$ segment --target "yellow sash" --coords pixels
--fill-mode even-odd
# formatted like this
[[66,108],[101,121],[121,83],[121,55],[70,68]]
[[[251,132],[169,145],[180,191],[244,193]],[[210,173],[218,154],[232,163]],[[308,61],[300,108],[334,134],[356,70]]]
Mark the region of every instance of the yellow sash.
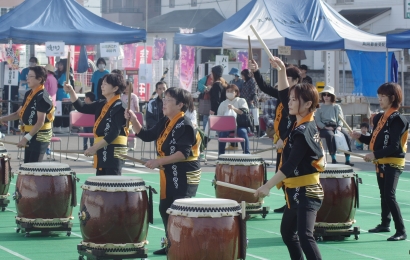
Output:
[[376,138],[381,130],[384,126],[388,119],[391,114],[397,111],[395,108],[390,108],[388,111],[383,114],[381,118],[378,122],[377,126],[372,135],[372,137],[369,145],[369,149],[372,151],[374,151],[374,145]]
[[[39,130],[47,130],[52,128],[52,126],[51,122],[48,122],[44,124]],[[30,132],[34,126],[32,125],[25,125],[21,127],[23,132],[24,129],[24,132]]]
[[[173,119],[167,122],[168,124],[163,131],[160,136],[157,140],[157,148],[159,156],[161,157],[165,156],[165,152],[163,151],[162,150],[162,146],[165,141],[177,122],[181,117],[184,117],[184,112],[179,112]],[[160,199],[165,199],[166,197],[166,181],[165,172],[164,170],[160,170]]]

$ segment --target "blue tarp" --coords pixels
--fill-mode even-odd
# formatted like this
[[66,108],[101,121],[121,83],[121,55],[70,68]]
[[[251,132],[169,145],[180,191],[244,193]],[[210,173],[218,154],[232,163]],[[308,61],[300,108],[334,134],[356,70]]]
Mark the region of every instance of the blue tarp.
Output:
[[[375,52],[371,52],[353,51],[349,50],[345,52],[347,52],[352,70],[353,77],[354,81],[354,88],[353,93],[358,94],[362,93],[364,96],[373,97],[377,97],[377,90],[379,86],[386,82],[385,77],[386,70],[385,57],[386,53]],[[395,58],[393,52],[389,52],[388,59],[389,69],[388,78],[388,82],[392,82],[392,74],[397,81],[397,67],[394,71],[393,67],[397,66],[397,60],[396,62],[394,62]]]
[[387,48],[397,48],[406,49],[410,48],[410,30],[408,31],[407,31],[395,34],[387,34],[386,37],[386,44]]
[[146,40],[146,31],[119,25],[98,16],[89,11],[74,0],[26,0],[10,12],[0,17],[0,42],[7,43],[11,40],[15,43],[26,44],[42,44],[48,41],[61,41],[68,45],[92,45],[110,41],[123,43],[134,43]]

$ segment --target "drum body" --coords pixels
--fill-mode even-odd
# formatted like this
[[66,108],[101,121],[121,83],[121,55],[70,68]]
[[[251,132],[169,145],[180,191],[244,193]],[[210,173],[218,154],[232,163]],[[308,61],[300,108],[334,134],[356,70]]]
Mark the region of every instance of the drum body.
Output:
[[328,164],[324,172],[320,174],[320,180],[324,193],[324,199],[321,207],[317,213],[317,215],[315,227],[319,227],[341,229],[350,228],[356,220],[354,219],[357,206],[358,190],[357,184],[355,180],[355,174],[351,166],[346,165]]
[[[263,185],[266,179],[266,167],[263,159],[259,156],[244,154],[224,154],[219,156],[216,167],[215,180],[225,182],[249,188],[256,189]],[[220,186],[216,186],[215,192],[217,198],[221,198],[234,200],[239,203],[243,201],[250,203],[258,203],[259,199],[254,197],[252,193],[245,192]]]
[[5,198],[7,198],[11,179],[11,174],[10,159],[8,155],[7,151],[4,147],[0,147],[0,199]]
[[[148,200],[147,193],[144,181],[140,178],[136,177],[118,176],[96,176],[88,178],[82,187],[83,191],[80,206],[80,210],[79,214],[81,231],[83,239],[82,244],[89,249],[94,249],[98,248],[109,252],[117,248],[125,249],[121,253],[131,253],[132,249],[144,247],[148,231]],[[118,244],[110,246],[105,244]]]
[[16,183],[16,190],[14,196],[16,203],[17,216],[16,219],[26,223],[30,219],[67,219],[71,219],[73,207],[76,203],[75,198],[75,186],[73,173],[67,164],[55,163],[46,163],[28,163],[24,164],[20,167]]
[[224,199],[177,199],[167,211],[170,215],[168,221],[168,250],[167,259],[172,260],[189,260],[196,259],[209,260],[220,259],[229,260],[238,259],[241,244],[240,229],[240,218],[239,214],[241,210],[240,206],[236,201]]

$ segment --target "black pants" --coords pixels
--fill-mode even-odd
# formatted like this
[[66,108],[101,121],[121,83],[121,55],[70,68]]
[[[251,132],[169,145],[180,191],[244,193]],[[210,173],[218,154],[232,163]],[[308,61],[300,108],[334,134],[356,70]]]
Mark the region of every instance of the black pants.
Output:
[[96,169],[96,174],[97,176],[112,175],[121,175],[122,173],[122,168],[125,162],[126,161],[121,161],[123,162],[119,164],[118,168],[104,168]]
[[44,155],[49,144],[49,142],[45,143],[41,142],[32,143],[34,142],[28,144],[33,147],[29,148],[26,148],[24,152],[24,163],[38,162],[42,162],[43,160]]
[[317,214],[317,207],[311,206],[301,201],[297,208],[290,208],[286,207],[282,217],[281,228],[281,233],[283,241],[287,247],[292,260],[303,260],[305,255],[307,260],[322,259],[320,252],[313,234],[315,221]]
[[[281,158],[282,153],[277,153],[276,162],[276,168],[275,172],[276,172],[278,171]],[[282,190],[284,193],[285,195],[285,186],[282,186]],[[284,198],[286,202],[286,195]]]
[[167,209],[170,208],[173,202],[178,199],[186,198],[190,198],[191,197],[183,196],[175,196],[171,197],[168,197],[164,199],[161,199],[159,205],[159,210],[164,226],[166,233],[167,236],[167,226],[168,222],[169,214],[166,213]]
[[377,180],[380,192],[381,204],[381,224],[384,226],[390,226],[391,218],[392,217],[395,224],[395,228],[397,232],[401,233],[405,233],[405,228],[403,220],[400,209],[395,196],[397,184],[402,171],[387,164],[378,165],[380,173],[383,173],[383,179],[378,172],[377,176]]
[[[326,143],[329,151],[329,154],[332,155],[336,154],[336,144],[334,138],[334,131],[330,130],[323,128],[325,129],[320,129],[320,137],[326,139]],[[341,131],[344,136],[345,136],[349,151],[351,151],[350,141],[348,133],[343,129]]]
[[66,117],[56,116],[53,124],[54,127],[69,127],[70,122],[68,117]]

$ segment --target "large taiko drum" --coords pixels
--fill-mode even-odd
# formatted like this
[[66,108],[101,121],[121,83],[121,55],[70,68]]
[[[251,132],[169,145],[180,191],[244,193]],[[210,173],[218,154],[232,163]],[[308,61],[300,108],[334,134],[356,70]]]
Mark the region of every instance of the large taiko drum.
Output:
[[148,223],[152,213],[152,203],[149,203],[146,186],[142,178],[127,176],[94,176],[87,179],[85,183],[81,186],[83,190],[81,199],[79,216],[81,232],[83,239],[81,243],[83,249],[88,250],[103,250],[106,254],[119,255],[135,254],[137,250],[143,248],[147,243]]
[[2,211],[4,211],[10,201],[8,200],[9,192],[8,194],[10,183],[12,176],[10,164],[10,158],[6,149],[4,146],[0,146],[0,207]]
[[[223,154],[218,157],[215,174],[215,180],[250,188],[257,189],[266,182],[266,165],[264,161],[260,156],[245,154]],[[251,193],[220,186],[217,185],[215,189],[216,195],[217,198],[221,198],[234,200],[240,203],[246,201],[246,210],[259,209],[263,203]]]
[[243,250],[247,246],[243,242],[247,235],[243,231],[246,227],[240,215],[241,211],[241,207],[236,201],[224,199],[209,199],[194,198],[190,199],[180,199],[176,200],[167,211],[169,215],[167,230],[168,247],[167,260],[190,260],[194,259],[209,260],[219,259],[230,260],[243,258],[242,254],[247,254]]
[[41,163],[27,163],[20,166],[17,179],[15,192],[13,196],[15,200],[17,213],[16,220],[17,224],[29,223],[31,228],[57,228],[65,225],[72,220],[72,209],[77,203],[76,199],[75,184],[76,177],[74,172],[70,169],[69,165],[61,163],[49,163],[43,162]]
[[315,228],[336,229],[350,229],[355,222],[355,213],[358,206],[358,181],[357,176],[354,172],[352,167],[347,165],[328,164],[324,172],[320,173],[320,180],[324,193],[324,199],[321,207],[317,213]]

